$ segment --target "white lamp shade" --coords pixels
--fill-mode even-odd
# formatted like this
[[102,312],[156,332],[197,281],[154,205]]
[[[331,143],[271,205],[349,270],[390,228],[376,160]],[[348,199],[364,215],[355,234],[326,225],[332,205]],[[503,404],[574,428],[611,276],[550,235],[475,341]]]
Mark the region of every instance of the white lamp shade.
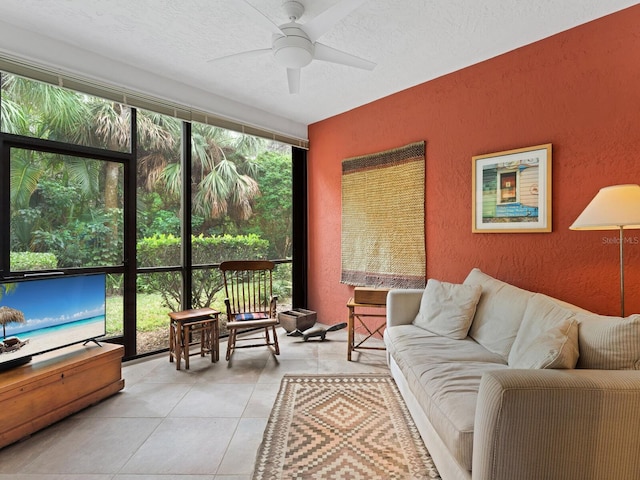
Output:
[[622,227],[629,229],[640,229],[640,186],[635,184],[608,186],[601,189],[575,221],[569,228],[573,230],[618,230]]

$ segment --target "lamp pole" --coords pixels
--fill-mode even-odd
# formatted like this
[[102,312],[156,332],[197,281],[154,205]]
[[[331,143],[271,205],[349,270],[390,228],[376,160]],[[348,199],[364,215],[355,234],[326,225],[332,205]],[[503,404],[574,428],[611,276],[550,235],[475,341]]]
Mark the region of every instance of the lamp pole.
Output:
[[634,184],[626,184],[602,187],[592,200],[569,228],[573,230],[612,230],[619,229],[620,293],[621,314],[624,318],[625,311],[624,284],[624,228],[631,229],[640,229],[640,185]]
[[625,306],[624,305],[624,244],[623,227],[622,224],[619,228],[620,244],[619,252],[620,256],[620,285],[621,307],[621,316],[624,317]]

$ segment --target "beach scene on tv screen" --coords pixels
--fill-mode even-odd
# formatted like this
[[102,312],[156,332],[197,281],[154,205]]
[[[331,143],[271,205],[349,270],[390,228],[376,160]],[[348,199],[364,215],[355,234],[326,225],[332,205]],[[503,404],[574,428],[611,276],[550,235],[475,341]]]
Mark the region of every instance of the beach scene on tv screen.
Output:
[[0,351],[0,363],[14,359],[32,355],[102,336],[105,332],[105,276],[101,274],[76,276],[59,276],[42,279],[13,282],[1,282],[0,287]]

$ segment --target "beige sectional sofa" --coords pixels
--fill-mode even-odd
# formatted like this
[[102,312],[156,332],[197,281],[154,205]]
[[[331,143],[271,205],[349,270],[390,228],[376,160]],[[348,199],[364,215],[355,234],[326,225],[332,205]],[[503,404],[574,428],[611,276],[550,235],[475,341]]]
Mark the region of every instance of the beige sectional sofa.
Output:
[[429,280],[426,290],[390,290],[387,300],[387,327],[384,335],[391,372],[443,479],[503,480],[640,479],[640,314],[622,318],[600,316],[544,295],[521,289],[473,269],[462,285]]

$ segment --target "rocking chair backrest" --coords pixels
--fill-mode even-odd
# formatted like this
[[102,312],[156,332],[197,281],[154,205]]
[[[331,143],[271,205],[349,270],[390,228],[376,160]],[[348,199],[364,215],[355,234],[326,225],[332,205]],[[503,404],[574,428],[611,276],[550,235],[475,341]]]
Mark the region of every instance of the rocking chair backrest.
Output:
[[275,318],[275,299],[272,294],[272,273],[275,266],[274,262],[258,260],[256,261],[227,261],[221,263],[220,268],[223,274],[228,320],[232,322],[236,315],[243,313],[264,313],[270,318]]

